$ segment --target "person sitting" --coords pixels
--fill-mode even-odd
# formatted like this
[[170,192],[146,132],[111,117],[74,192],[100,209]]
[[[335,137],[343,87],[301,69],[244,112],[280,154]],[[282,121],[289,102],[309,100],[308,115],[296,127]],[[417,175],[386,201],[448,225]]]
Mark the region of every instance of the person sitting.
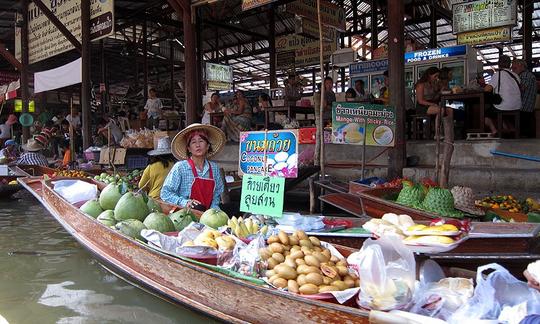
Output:
[[[511,60],[509,56],[505,55],[501,55],[498,62],[499,70],[492,77],[489,84],[484,89],[485,92],[498,94],[502,97],[502,101],[497,104],[493,104],[493,108],[489,107],[486,111],[485,124],[490,130],[492,135],[495,135],[499,132],[495,126],[494,121],[497,117],[497,111],[519,111],[522,107],[521,94],[519,76],[510,70],[511,64]],[[507,128],[505,124],[503,124],[503,128]]]
[[371,102],[372,99],[370,94],[365,91],[365,84],[363,80],[359,79],[355,81],[354,85],[354,89],[356,96],[352,98],[356,98],[356,101],[361,102]]
[[5,141],[6,141],[12,138],[13,134],[11,134],[11,126],[17,123],[17,118],[15,115],[11,114],[12,115],[9,115],[7,119],[4,119],[2,123],[0,125],[0,145],[3,145]]
[[156,199],[160,198],[162,186],[166,178],[176,161],[173,156],[171,150],[170,138],[168,136],[158,139],[157,148],[148,152],[150,159],[148,166],[144,170],[139,182],[139,188],[147,192],[149,196]]
[[387,69],[383,74],[383,83],[379,90],[378,98],[377,98],[373,100],[375,104],[389,105],[390,100],[389,93],[389,74]]
[[[261,93],[258,98],[258,102],[259,106],[254,109],[253,120],[255,124],[264,124],[265,122],[265,110],[268,108],[272,107],[271,101],[270,100],[270,96],[266,93]],[[270,120],[273,120],[273,116],[269,116]]]
[[230,109],[224,109],[224,118],[223,120],[222,129],[225,133],[228,139],[235,142],[239,142],[240,132],[247,131],[251,130],[251,118],[252,114],[250,106],[242,91],[237,91],[235,95],[235,101],[233,101],[233,104]]
[[23,147],[24,153],[17,159],[16,164],[21,165],[32,165],[49,166],[48,162],[45,156],[40,152],[43,150],[43,146],[34,139],[29,139],[27,143]]
[[357,94],[357,93],[354,88],[349,88],[345,93],[345,101],[350,102],[354,102],[358,101]]
[[439,91],[444,91],[446,92],[451,91],[450,87],[450,83],[453,78],[453,74],[452,69],[447,67],[440,68],[438,80],[439,78]]
[[20,153],[18,149],[18,144],[15,140],[11,139],[10,139],[6,141],[5,140],[4,147],[0,152],[0,160],[4,160],[6,163],[10,163],[15,161],[19,158]]
[[212,124],[212,122],[210,114],[213,113],[219,112],[221,108],[220,97],[219,93],[217,92],[216,92],[211,95],[211,98],[209,102],[205,104],[202,118],[201,123],[206,125],[211,124]]

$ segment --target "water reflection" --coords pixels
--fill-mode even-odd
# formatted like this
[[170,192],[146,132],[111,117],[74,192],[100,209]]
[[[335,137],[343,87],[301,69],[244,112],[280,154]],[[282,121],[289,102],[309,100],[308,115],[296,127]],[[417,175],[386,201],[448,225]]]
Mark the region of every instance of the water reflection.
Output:
[[102,268],[49,214],[32,196],[25,192],[20,192],[18,201],[0,201],[0,315],[6,318],[11,324],[30,323],[204,323],[212,322],[208,318],[181,307],[170,304],[119,279]]

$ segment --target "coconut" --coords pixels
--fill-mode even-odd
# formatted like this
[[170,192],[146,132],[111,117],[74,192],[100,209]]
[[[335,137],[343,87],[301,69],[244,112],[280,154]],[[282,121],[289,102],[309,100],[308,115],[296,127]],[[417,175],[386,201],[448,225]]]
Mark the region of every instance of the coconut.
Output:
[[100,205],[103,210],[114,210],[117,203],[122,196],[120,187],[117,185],[113,184],[109,184],[108,186],[104,188],[99,197],[99,201]]
[[143,223],[148,229],[152,229],[158,231],[162,233],[171,232],[175,231],[175,227],[172,220],[164,214],[159,212],[154,212],[147,216]]
[[99,199],[93,199],[84,203],[80,208],[80,210],[91,216],[95,218],[99,216],[103,211],[98,200]]
[[213,208],[209,209],[203,213],[200,219],[200,223],[206,225],[215,229],[217,229],[222,226],[227,225],[228,219],[229,219],[226,213],[218,209],[211,209]]
[[120,222],[115,225],[115,228],[125,235],[130,236],[128,237],[144,240],[140,233],[143,229],[146,229],[145,225],[140,221],[136,219],[127,219],[125,220]]
[[162,212],[161,206],[152,198],[148,197],[148,200],[147,205],[150,212]]
[[114,226],[116,223],[116,221],[114,217],[114,212],[111,210],[107,210],[103,212],[97,217],[97,219],[98,221],[103,224],[107,226]]
[[149,213],[149,211],[146,203],[141,195],[132,193],[133,192],[126,192],[120,199],[116,205],[114,209],[114,215],[116,220],[119,221],[130,219],[135,219],[143,221]]
[[178,211],[170,214],[169,213],[169,217],[172,221],[176,230],[177,231],[181,231],[186,227],[192,222],[197,220],[194,214],[186,209],[182,209]]

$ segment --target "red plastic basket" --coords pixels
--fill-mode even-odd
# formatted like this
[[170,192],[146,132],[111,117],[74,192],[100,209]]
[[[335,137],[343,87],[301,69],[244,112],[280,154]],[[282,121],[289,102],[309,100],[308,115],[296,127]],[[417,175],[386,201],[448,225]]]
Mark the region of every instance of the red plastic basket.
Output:
[[299,131],[299,143],[302,144],[314,144],[316,141],[316,128],[300,128]]

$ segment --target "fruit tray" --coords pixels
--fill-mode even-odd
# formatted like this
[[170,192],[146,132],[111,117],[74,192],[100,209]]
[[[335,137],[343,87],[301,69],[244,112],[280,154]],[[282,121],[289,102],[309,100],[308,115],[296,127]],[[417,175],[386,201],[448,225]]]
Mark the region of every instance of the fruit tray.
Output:
[[468,235],[463,236],[463,237],[451,244],[446,244],[432,243],[428,245],[419,243],[409,242],[404,241],[403,243],[413,252],[418,253],[425,253],[429,254],[438,253],[442,253],[447,252],[452,250],[462,243],[468,239]]

